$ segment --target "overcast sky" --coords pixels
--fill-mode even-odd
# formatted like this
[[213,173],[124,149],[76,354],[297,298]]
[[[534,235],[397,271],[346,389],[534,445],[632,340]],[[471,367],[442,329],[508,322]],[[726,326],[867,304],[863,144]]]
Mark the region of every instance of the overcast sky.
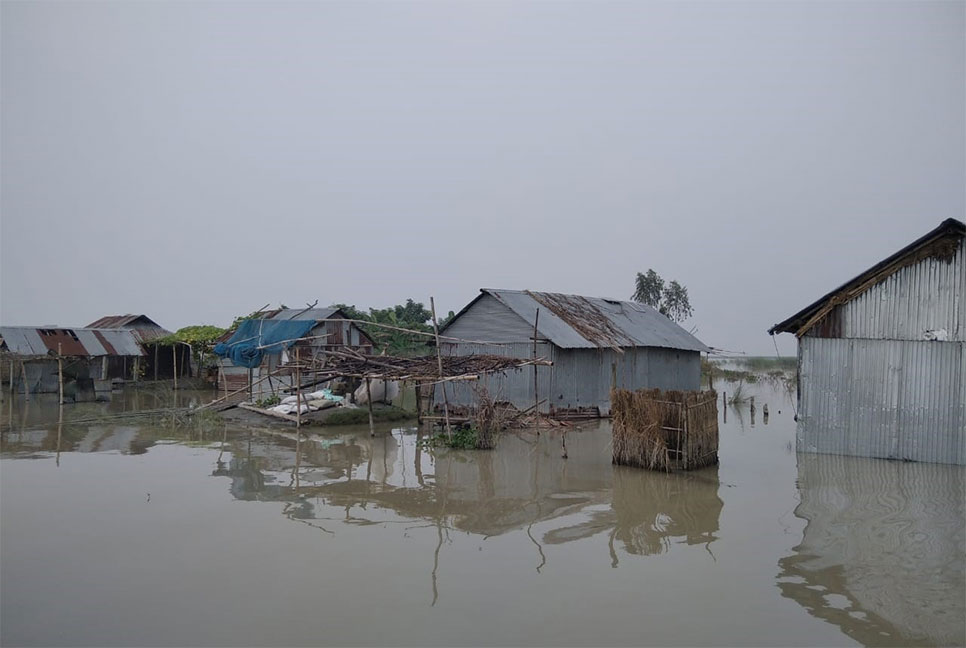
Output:
[[[962,219],[966,208],[966,5],[962,2],[344,2],[5,2],[1,10],[0,322],[9,325],[83,325],[105,314],[146,313],[171,330],[196,322],[222,325],[265,304],[345,303],[380,307],[435,295],[439,311],[458,310],[486,286],[629,298],[636,273],[651,268],[688,286],[695,316],[684,325],[710,346],[753,353],[775,352],[764,330],[950,217]],[[782,335],[781,352],[794,353],[794,337]]]

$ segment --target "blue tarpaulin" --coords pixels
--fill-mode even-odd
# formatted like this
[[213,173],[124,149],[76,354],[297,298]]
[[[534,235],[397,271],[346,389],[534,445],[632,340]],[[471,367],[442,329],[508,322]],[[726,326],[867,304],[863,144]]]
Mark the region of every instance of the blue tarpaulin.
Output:
[[260,366],[264,353],[279,353],[311,330],[317,323],[313,320],[267,320],[254,319],[243,321],[233,335],[227,342],[216,345],[213,350],[219,356],[229,358],[234,365],[252,368]]

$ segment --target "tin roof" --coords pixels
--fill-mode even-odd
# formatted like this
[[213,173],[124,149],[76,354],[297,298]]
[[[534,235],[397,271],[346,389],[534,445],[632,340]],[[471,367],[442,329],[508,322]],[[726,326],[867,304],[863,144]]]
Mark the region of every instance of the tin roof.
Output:
[[332,307],[326,307],[324,308],[298,309],[281,309],[265,315],[264,319],[281,320],[314,320],[316,321],[329,319],[334,315],[339,313],[339,309]]
[[144,354],[135,331],[124,329],[65,328],[7,327],[0,327],[0,337],[6,350],[13,354],[38,356],[58,353],[58,347],[64,356],[139,356]]
[[634,302],[556,293],[499,289],[481,289],[481,294],[450,321],[447,326],[460,317],[483,295],[491,295],[528,323],[533,323],[540,308],[537,328],[539,333],[561,348],[637,347],[642,346],[708,352],[709,348],[680,326],[650,306]]
[[942,222],[939,226],[812,303],[785,320],[771,327],[767,332],[772,335],[784,332],[791,332],[800,337],[819,321],[823,315],[836,306],[853,300],[905,267],[918,262],[927,257],[949,258],[957,249],[966,235],[966,223],[950,218]]
[[99,329],[132,329],[138,331],[139,339],[145,343],[171,334],[171,331],[166,330],[150,318],[143,314],[128,314],[126,315],[113,315],[105,316],[89,324],[84,328]]

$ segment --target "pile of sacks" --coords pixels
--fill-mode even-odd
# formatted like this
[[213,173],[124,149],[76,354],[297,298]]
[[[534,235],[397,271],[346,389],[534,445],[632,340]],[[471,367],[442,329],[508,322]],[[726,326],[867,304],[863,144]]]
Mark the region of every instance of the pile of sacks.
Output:
[[269,408],[270,411],[286,414],[294,414],[300,409],[302,413],[317,411],[338,406],[347,406],[348,404],[342,396],[335,395],[328,389],[323,389],[315,392],[301,394],[301,405],[298,404],[299,398],[295,395],[284,398],[279,405]]

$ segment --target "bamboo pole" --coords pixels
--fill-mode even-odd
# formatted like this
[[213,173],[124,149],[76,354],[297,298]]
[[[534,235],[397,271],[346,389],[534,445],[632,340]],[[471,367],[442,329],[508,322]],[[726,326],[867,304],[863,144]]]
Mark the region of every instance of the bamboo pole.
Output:
[[[538,371],[536,363],[533,367],[534,393],[534,412],[537,430],[539,430],[540,426],[539,407],[538,384]],[[537,308],[535,316],[533,337],[532,354],[533,361],[537,360],[537,343],[539,312],[539,308]]]
[[14,371],[14,362],[11,358],[9,361],[9,385],[11,400],[15,394]]
[[178,389],[177,380],[178,376],[177,357],[177,343],[173,344],[172,343],[173,364],[173,377],[174,381],[173,385],[173,389],[176,390]]
[[423,419],[422,410],[421,393],[421,389],[422,385],[421,381],[416,380],[415,385],[415,400],[417,416],[417,423],[422,425]]
[[296,387],[296,395],[297,399],[296,404],[297,432],[300,436],[302,398],[301,394],[300,351],[299,347],[297,345],[295,349],[296,361],[295,373]]
[[64,393],[63,370],[62,345],[58,342],[58,376],[59,398],[59,403],[62,407],[64,403]]
[[154,381],[157,382],[158,380],[159,346],[161,346],[155,342],[154,347]]
[[[431,311],[435,340],[437,358],[439,374],[439,378],[443,380],[443,369],[441,357],[441,351],[438,325],[433,296],[430,297]],[[448,403],[445,381],[441,385],[443,396],[445,426],[448,439],[452,442],[452,431],[449,418]]]
[[374,438],[374,422],[370,378],[366,377],[365,379],[367,398],[368,412],[369,422],[370,436]]

